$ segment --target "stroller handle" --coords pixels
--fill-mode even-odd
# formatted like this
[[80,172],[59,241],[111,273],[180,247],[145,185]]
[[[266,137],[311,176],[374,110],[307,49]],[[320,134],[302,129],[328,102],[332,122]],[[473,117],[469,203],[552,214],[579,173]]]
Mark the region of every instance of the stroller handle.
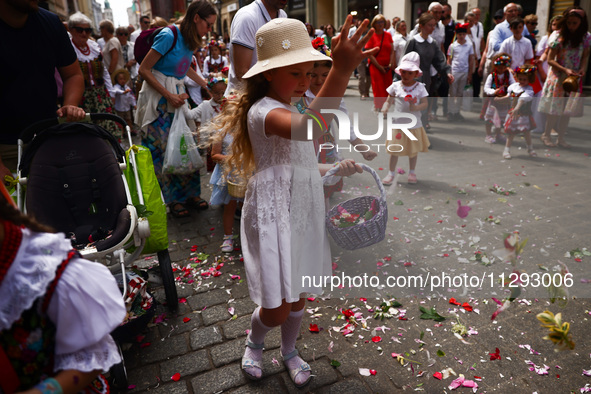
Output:
[[[39,121],[31,125],[22,131],[19,138],[25,143],[29,143],[38,132],[45,129],[62,123],[67,123],[66,118],[62,117],[63,118],[52,118]],[[110,120],[118,123],[125,128],[127,125],[126,121],[118,115],[106,113],[86,113],[84,119],[80,122],[91,123],[101,120]]]

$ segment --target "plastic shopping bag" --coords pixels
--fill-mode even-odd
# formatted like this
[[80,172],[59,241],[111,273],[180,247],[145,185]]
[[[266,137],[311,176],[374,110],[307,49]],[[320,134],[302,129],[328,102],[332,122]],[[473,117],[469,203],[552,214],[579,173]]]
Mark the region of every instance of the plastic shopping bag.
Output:
[[465,86],[463,92],[462,107],[462,111],[469,112],[472,110],[473,96],[473,86],[470,84]]
[[168,248],[168,238],[167,225],[166,206],[163,200],[160,187],[154,169],[152,155],[147,147],[133,145],[126,153],[127,166],[124,172],[128,185],[134,206],[138,207],[139,201],[134,174],[129,157],[132,149],[134,151],[138,174],[144,200],[145,208],[142,208],[144,212],[138,209],[139,216],[143,215],[147,216],[150,228],[150,235],[147,240],[142,253],[148,254],[164,250]]
[[163,164],[163,174],[187,175],[194,173],[205,165],[199,153],[198,148],[190,129],[187,124],[184,112],[184,107],[176,108],[168,139]]

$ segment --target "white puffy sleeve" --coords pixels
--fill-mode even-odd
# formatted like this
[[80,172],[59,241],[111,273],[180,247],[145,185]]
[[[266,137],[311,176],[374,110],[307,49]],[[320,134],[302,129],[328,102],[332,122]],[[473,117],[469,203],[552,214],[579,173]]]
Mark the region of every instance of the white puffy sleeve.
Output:
[[124,319],[126,312],[120,291],[114,278],[108,269],[101,264],[78,258],[75,258],[69,263],[59,281],[48,308],[47,313],[49,317],[57,326],[54,370],[74,369],[84,372],[95,370],[108,370],[111,366],[120,362],[120,357],[115,343],[110,334]]

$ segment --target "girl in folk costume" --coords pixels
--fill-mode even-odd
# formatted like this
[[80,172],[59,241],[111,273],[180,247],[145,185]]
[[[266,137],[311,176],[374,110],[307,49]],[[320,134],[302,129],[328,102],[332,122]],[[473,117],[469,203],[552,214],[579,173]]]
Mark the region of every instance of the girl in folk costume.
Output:
[[9,393],[25,391],[45,393],[109,393],[108,382],[98,373],[121,361],[117,347],[110,334],[125,318],[126,311],[121,294],[114,278],[106,267],[101,264],[82,259],[72,248],[71,243],[62,233],[56,234],[18,211],[3,184],[0,185],[0,392]]
[[[84,109],[86,113],[113,113],[113,103],[114,93],[110,75],[104,64],[104,59],[99,46],[96,42],[90,39],[92,31],[92,21],[85,15],[77,11],[76,13],[70,16],[68,22],[68,28],[71,33],[71,40],[75,51],[83,74],[85,87],[82,99],[79,106]],[[118,138],[121,138],[123,129],[112,121],[99,121],[97,124],[109,131]]]
[[[509,68],[512,60],[510,55],[506,53],[499,53],[493,57],[493,72],[488,76],[484,86],[484,91],[486,95],[493,98],[489,103],[484,116],[486,133],[485,142],[492,144],[498,141],[504,142],[504,138],[501,134],[504,120],[509,110],[509,102],[505,99],[508,87],[515,82],[513,75],[510,73]],[[494,126],[496,133],[496,137],[492,135],[492,129]]]
[[221,73],[223,69],[229,66],[226,58],[221,55],[221,50],[219,42],[215,40],[211,40],[208,45],[209,55],[205,58],[204,63],[203,75],[208,78],[210,73]]
[[[241,175],[254,173],[248,181],[241,222],[242,249],[251,299],[260,306],[254,311],[242,363],[242,370],[249,379],[258,380],[262,378],[264,337],[273,327],[281,326],[281,353],[290,376],[297,388],[307,384],[311,378],[310,366],[299,357],[295,345],[303,318],[306,292],[322,293],[321,286],[301,281],[306,277],[330,275],[331,269],[330,249],[325,228],[325,208],[321,177],[332,165],[317,163],[312,142],[308,137],[308,115],[300,114],[291,104],[292,97],[300,97],[309,89],[310,80],[309,75],[316,61],[332,60],[313,48],[304,23],[294,19],[276,18],[262,26],[256,34],[257,62],[243,77],[245,91],[240,97],[225,104],[221,115],[213,121],[216,128],[233,130],[234,136],[231,153],[227,161],[229,168],[240,168]],[[333,66],[322,89],[309,106],[310,111],[320,112],[321,108],[337,109],[348,84],[349,77],[361,60],[378,50],[362,51],[374,31],[361,38],[368,24],[367,19],[350,39],[346,34],[333,39]],[[351,160],[344,160],[338,164],[338,176],[347,176],[363,170]],[[311,140],[319,138],[326,130],[318,124],[313,124]],[[348,16],[342,31],[348,31],[353,17]],[[326,122],[332,121],[332,115],[324,115]]]
[[527,144],[527,150],[530,156],[535,157],[537,155],[533,148],[531,136],[531,130],[536,127],[532,114],[532,104],[534,96],[533,88],[529,85],[535,81],[537,67],[529,65],[523,65],[515,69],[515,73],[517,82],[509,86],[507,92],[507,97],[512,99],[512,105],[507,115],[504,127],[504,131],[507,136],[506,144],[503,155],[504,159],[511,159],[510,148],[515,136],[523,133]]

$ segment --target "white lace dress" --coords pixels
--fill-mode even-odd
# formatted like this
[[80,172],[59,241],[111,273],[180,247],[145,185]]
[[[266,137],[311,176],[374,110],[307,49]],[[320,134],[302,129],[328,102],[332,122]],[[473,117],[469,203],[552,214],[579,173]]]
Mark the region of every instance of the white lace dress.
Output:
[[248,114],[248,130],[254,153],[256,172],[249,180],[245,197],[241,225],[242,248],[251,300],[268,309],[280,307],[283,298],[288,302],[297,302],[302,293],[321,294],[322,287],[312,287],[313,281],[303,281],[306,276],[317,282],[322,276],[331,276],[330,249],[324,223],[325,212],[323,188],[312,141],[294,141],[273,135],[266,137],[264,125],[266,116],[274,108],[283,108],[295,112],[294,108],[266,96],[254,104]]

